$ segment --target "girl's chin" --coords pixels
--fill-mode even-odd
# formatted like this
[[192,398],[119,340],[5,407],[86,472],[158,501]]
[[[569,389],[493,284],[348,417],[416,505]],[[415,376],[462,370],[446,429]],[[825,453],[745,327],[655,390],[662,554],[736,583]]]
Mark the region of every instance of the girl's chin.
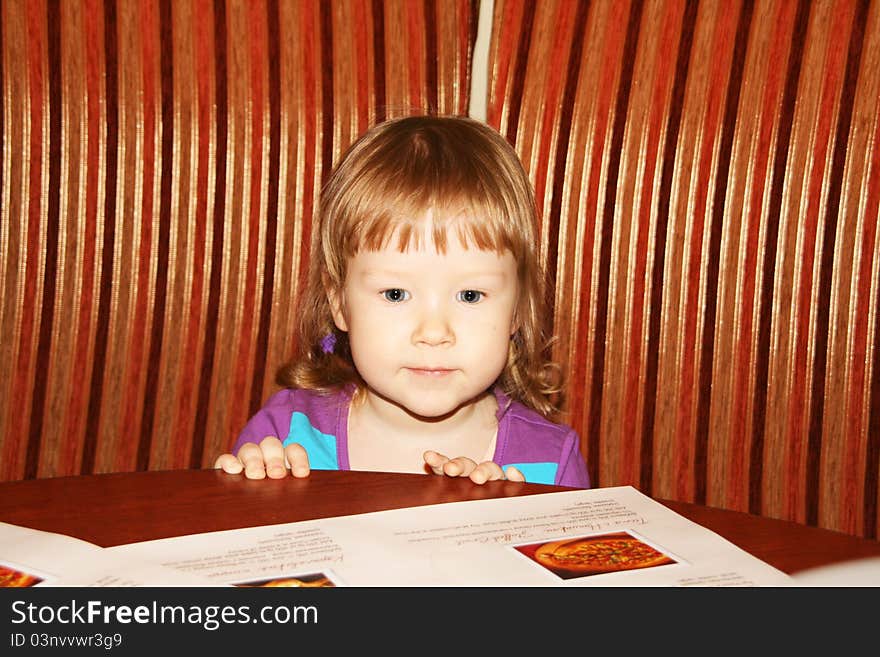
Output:
[[432,392],[423,396],[407,400],[398,405],[412,416],[426,422],[438,422],[450,418],[470,406],[478,403],[486,393],[478,393],[474,396],[463,396],[459,397],[453,396],[445,397]]
[[401,390],[387,391],[383,394],[373,389],[372,394],[387,403],[400,409],[413,418],[427,423],[441,422],[452,417],[470,405],[478,403],[488,395],[492,393],[488,391],[479,391],[470,396],[467,391],[457,390],[420,390],[414,387],[410,387]]
[[427,392],[420,392],[413,390],[392,398],[389,396],[383,397],[388,401],[416,419],[427,422],[435,422],[444,420],[456,414],[462,407],[467,405],[469,400],[464,401],[453,395],[444,395],[433,391]]
[[455,405],[445,404],[423,404],[414,404],[400,405],[412,416],[426,422],[435,422],[444,420],[455,415],[458,410],[462,408],[462,404]]

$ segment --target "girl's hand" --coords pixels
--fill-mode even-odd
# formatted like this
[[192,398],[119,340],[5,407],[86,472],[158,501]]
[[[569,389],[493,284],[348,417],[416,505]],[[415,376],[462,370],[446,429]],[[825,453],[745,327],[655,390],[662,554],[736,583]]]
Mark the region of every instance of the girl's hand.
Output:
[[307,453],[300,443],[291,443],[285,448],[277,437],[267,436],[258,445],[251,442],[243,444],[237,455],[223,454],[216,459],[214,467],[230,474],[244,473],[247,479],[262,479],[266,477],[277,479],[286,477],[288,468],[294,477],[303,478],[310,474],[310,467]]
[[434,474],[455,477],[468,476],[474,483],[482,484],[487,481],[502,480],[525,482],[525,477],[517,468],[510,466],[504,471],[496,462],[486,461],[479,464],[466,457],[458,457],[451,459],[437,452],[430,450],[424,453],[423,457],[425,462]]

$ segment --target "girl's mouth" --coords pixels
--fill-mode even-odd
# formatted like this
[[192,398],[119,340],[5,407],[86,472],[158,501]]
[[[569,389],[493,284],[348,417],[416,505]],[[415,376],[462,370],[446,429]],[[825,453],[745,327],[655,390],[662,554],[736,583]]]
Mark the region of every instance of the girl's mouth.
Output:
[[453,369],[441,368],[407,368],[411,372],[419,376],[440,377],[444,376],[453,372]]

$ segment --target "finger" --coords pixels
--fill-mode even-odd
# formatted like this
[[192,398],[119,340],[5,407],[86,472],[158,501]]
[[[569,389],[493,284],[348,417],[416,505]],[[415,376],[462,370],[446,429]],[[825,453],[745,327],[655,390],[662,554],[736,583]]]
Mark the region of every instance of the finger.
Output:
[[506,479],[517,482],[524,482],[526,481],[525,477],[516,467],[510,466],[504,472]]
[[301,444],[297,443],[291,443],[284,448],[284,455],[287,460],[293,476],[299,478],[303,478],[309,476],[310,472],[310,465],[307,452]]
[[260,442],[259,447],[262,453],[262,466],[265,470],[265,474],[270,478],[278,479],[286,477],[287,473],[285,465],[285,453],[281,442],[277,437],[271,436],[267,436]]
[[499,465],[491,461],[487,461],[475,466],[470,475],[470,479],[475,483],[482,484],[488,481],[492,481],[504,479],[504,473]]
[[457,476],[468,476],[478,465],[472,460],[466,457],[458,457],[449,460],[443,467],[443,472],[448,476],[456,477]]
[[239,459],[230,453],[219,455],[214,464],[214,469],[222,469],[225,473],[236,474],[242,472],[243,466]]
[[423,458],[425,463],[435,475],[444,475],[443,467],[450,459],[444,455],[432,450],[429,450],[423,453]]
[[245,478],[252,479],[261,479],[266,477],[265,466],[263,456],[260,446],[254,443],[249,442],[242,445],[238,452],[237,456],[244,468]]

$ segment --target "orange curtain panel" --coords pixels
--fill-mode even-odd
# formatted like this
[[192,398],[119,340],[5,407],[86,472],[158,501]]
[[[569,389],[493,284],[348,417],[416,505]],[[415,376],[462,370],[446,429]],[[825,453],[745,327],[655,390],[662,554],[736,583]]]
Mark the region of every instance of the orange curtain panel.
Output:
[[322,181],[343,148],[370,123],[410,112],[466,113],[478,4],[471,0],[4,0],[0,5],[2,189],[0,285],[0,480],[106,472],[210,466],[275,387],[275,372],[291,353],[291,329],[307,264],[313,212]]
[[880,3],[869,0],[584,0],[495,0],[487,120],[515,143],[534,180],[542,216],[542,248],[555,288],[556,355],[568,368],[567,420],[582,434],[584,454],[597,485],[633,485],[650,495],[757,513],[870,537],[878,536],[878,478],[880,447]]

